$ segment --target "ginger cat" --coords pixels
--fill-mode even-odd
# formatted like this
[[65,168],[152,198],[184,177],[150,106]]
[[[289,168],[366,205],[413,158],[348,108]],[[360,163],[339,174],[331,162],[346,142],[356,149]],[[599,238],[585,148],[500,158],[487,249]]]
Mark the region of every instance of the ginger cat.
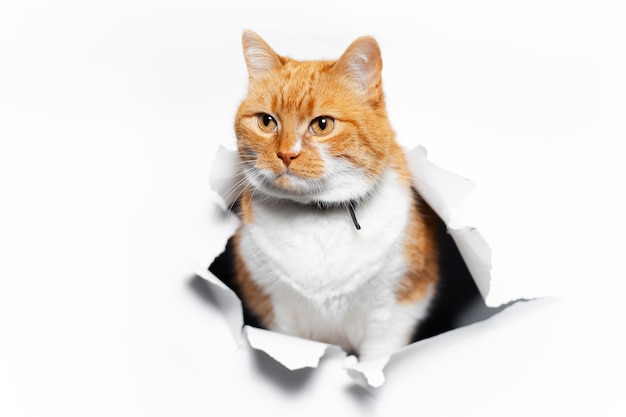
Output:
[[233,239],[235,279],[244,303],[270,330],[338,345],[348,352],[355,353],[361,361],[387,356],[408,343],[420,320],[425,317],[438,280],[438,253],[436,237],[436,216],[415,192],[403,151],[396,141],[386,113],[381,81],[382,61],[379,46],[372,37],[362,37],[354,41],[337,61],[298,61],[278,55],[254,32],[244,31],[242,42],[249,78],[248,93],[236,113],[235,128],[245,186],[240,199],[241,225]]

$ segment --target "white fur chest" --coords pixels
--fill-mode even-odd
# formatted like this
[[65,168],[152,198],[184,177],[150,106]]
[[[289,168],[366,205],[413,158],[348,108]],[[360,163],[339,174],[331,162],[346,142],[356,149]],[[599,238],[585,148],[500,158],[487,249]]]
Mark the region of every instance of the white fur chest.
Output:
[[253,278],[275,300],[277,294],[289,290],[302,297],[301,301],[323,307],[325,311],[342,309],[332,304],[345,302],[345,297],[349,297],[365,287],[375,287],[394,288],[405,271],[405,266],[402,245],[412,198],[410,190],[400,184],[394,171],[387,170],[373,194],[354,211],[363,229],[356,230],[346,207],[320,208],[288,202],[272,202],[259,199],[253,202],[253,223],[244,225],[241,234],[241,250]]

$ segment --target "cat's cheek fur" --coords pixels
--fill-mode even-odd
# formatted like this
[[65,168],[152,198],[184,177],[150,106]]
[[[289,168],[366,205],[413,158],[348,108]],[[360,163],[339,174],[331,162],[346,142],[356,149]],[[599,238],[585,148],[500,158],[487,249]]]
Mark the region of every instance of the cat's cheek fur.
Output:
[[324,178],[327,185],[324,188],[318,195],[317,200],[328,203],[344,202],[351,200],[358,200],[367,196],[372,190],[376,182],[368,177],[364,168],[356,165],[351,161],[345,158],[331,154],[325,145],[319,145],[320,151],[320,155],[326,167],[326,171]]

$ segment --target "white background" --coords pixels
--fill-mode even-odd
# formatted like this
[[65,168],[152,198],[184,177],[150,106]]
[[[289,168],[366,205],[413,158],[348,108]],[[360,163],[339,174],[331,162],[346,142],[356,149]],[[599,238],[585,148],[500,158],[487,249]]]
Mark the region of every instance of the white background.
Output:
[[[625,12],[618,1],[441,1],[437,2],[309,1],[124,1],[2,2],[0,14],[0,416],[100,416],[309,415],[550,415],[578,412],[596,416],[624,415],[624,270],[623,266],[626,84]],[[332,354],[317,369],[289,373],[263,354],[235,344],[220,311],[202,280],[193,277],[196,266],[206,267],[221,250],[227,227],[216,220],[208,177],[217,145],[234,145],[233,115],[245,92],[247,78],[239,41],[245,28],[256,30],[279,52],[299,59],[336,58],[358,35],[374,35],[382,46],[388,111],[401,143],[408,147],[423,145],[434,163],[477,184],[476,196],[467,207],[467,222],[479,229],[492,249],[492,290],[487,301],[493,306],[517,298],[557,296],[515,306],[489,320],[412,346],[388,367],[385,387],[372,392],[355,385],[342,369],[342,355]]]

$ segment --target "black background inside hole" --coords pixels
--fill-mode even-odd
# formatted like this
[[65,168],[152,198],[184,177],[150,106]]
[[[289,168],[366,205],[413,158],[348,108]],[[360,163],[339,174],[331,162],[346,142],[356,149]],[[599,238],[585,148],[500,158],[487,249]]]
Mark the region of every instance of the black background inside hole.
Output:
[[[487,307],[465,263],[462,258],[452,237],[446,232],[446,228],[443,222],[439,219],[440,269],[440,279],[436,294],[427,317],[419,323],[412,342],[437,335],[446,331],[479,321],[487,318],[509,306],[505,305],[495,308]],[[208,269],[220,279],[238,295],[240,294],[234,279],[232,264],[232,242],[229,240],[223,253],[214,260]],[[262,327],[258,319],[244,304],[244,322],[249,325],[257,327]]]

